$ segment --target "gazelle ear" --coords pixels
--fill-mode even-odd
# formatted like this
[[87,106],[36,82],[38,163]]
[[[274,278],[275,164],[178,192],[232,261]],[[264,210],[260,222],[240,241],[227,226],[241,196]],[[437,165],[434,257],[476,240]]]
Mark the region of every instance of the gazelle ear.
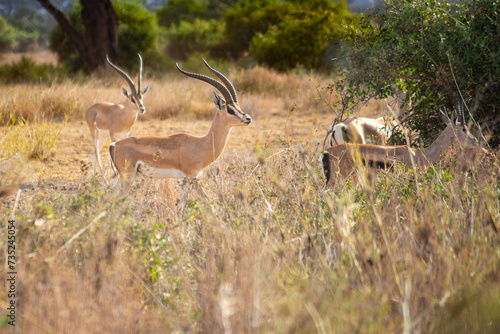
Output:
[[124,88],[122,87],[123,94],[128,98],[130,97],[130,93]]
[[142,94],[140,95],[145,95],[149,90],[150,86],[149,85],[147,86],[140,92]]
[[226,102],[223,97],[219,95],[214,91],[213,94],[213,101],[219,111],[222,111],[222,107],[226,104]]
[[439,113],[440,118],[444,123],[448,125],[448,124],[452,123],[451,122],[448,116],[441,110],[440,111],[440,115]]

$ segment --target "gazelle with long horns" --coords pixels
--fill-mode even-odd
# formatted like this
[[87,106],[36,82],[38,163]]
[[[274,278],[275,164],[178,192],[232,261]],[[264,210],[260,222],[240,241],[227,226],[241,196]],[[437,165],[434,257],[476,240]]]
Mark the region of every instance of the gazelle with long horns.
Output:
[[451,120],[440,110],[440,117],[447,126],[434,142],[425,149],[414,149],[405,145],[393,146],[380,146],[364,144],[343,144],[334,146],[327,149],[323,156],[323,166],[327,181],[327,187],[333,186],[338,178],[344,178],[351,174],[356,164],[355,161],[358,160],[363,164],[373,168],[386,168],[391,166],[396,162],[400,162],[404,164],[409,168],[413,168],[413,164],[424,168],[436,162],[440,157],[450,146],[455,138],[459,142],[462,148],[474,147],[478,145],[478,141],[469,131],[464,122],[463,108],[459,103],[458,108],[458,121],[456,111],[453,111]]
[[100,102],[93,105],[85,111],[84,118],[88,125],[94,148],[94,174],[95,172],[97,163],[102,173],[102,166],[100,158],[100,151],[109,137],[112,143],[121,138],[127,137],[139,114],[143,114],[147,111],[143,103],[143,98],[150,88],[148,86],[141,90],[143,65],[142,57],[138,53],[139,65],[138,83],[137,88],[129,75],[115,65],[106,57],[107,63],[123,77],[130,87],[130,93],[126,88],[122,88],[123,93],[126,97],[126,101],[124,105],[105,102]]
[[[208,83],[217,89],[223,96],[219,96],[214,90],[213,97],[217,110],[210,129],[206,135],[200,137],[185,133],[181,133],[168,136],[161,136],[129,137],[110,144],[109,151],[111,160],[121,177],[121,192],[127,191],[136,174],[141,173],[157,178],[167,178],[194,179],[201,175],[206,167],[216,160],[222,153],[229,137],[230,131],[233,126],[246,126],[252,122],[252,118],[241,110],[234,87],[230,81],[221,73],[213,68],[203,59],[205,64],[221,81],[200,74],[187,72],[183,70],[176,64],[179,71],[183,74]],[[181,192],[181,207],[183,206],[182,201],[189,187],[189,182],[186,182]]]

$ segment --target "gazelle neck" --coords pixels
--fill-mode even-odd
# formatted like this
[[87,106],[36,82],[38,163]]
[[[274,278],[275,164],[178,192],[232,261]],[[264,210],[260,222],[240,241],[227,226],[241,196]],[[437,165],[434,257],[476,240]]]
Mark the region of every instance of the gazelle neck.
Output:
[[221,116],[221,112],[216,112],[214,119],[210,128],[207,134],[203,138],[203,152],[210,156],[210,163],[216,160],[222,153],[225,147],[231,130],[231,126],[224,123],[223,117]]
[[138,113],[138,111],[137,106],[133,103],[131,102],[130,98],[126,98],[123,102],[122,105],[125,107],[123,108],[128,110],[126,111],[132,111],[136,113]]
[[422,166],[426,166],[430,164],[434,164],[437,160],[438,161],[443,152],[447,150],[451,146],[452,141],[455,136],[453,126],[447,125],[445,129],[431,145],[424,149],[419,151],[424,155],[423,160],[421,163]]

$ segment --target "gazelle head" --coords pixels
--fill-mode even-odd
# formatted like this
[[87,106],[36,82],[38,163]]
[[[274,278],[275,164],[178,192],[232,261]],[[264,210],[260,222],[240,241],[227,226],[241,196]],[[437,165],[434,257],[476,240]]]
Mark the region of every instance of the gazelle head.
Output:
[[122,89],[124,94],[130,102],[136,106],[138,110],[138,112],[142,114],[146,112],[143,102],[143,96],[147,93],[149,89],[149,85],[142,90],[141,91],[143,64],[142,57],[138,53],[139,62],[139,66],[138,83],[137,88],[132,79],[122,70],[115,65],[110,62],[108,56],[106,56],[106,60],[110,66],[114,69],[125,79],[129,86],[131,91],[130,92],[123,88]]
[[222,82],[201,74],[187,72],[181,69],[177,63],[176,64],[178,70],[182,73],[188,76],[207,82],[217,89],[223,95],[221,96],[214,91],[214,104],[216,105],[219,115],[223,118],[225,123],[229,126],[242,126],[251,124],[252,118],[241,110],[238,101],[235,89],[232,83],[221,73],[213,68],[203,59],[202,59],[205,64]]
[[466,148],[478,145],[478,141],[469,131],[464,120],[463,106],[463,102],[457,102],[457,110],[452,112],[451,119],[440,109],[440,117],[443,122],[453,129],[454,136],[459,142],[461,146]]

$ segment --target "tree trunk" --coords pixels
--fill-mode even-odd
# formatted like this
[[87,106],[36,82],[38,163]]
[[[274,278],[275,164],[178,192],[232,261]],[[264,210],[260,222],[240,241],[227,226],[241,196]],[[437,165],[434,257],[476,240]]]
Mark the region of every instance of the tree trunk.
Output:
[[85,72],[90,72],[105,63],[106,53],[111,59],[116,61],[119,56],[118,39],[118,20],[110,0],[80,0],[82,8],[81,17],[84,28],[83,34],[77,31],[67,17],[48,0],[37,0],[56,20],[64,33],[68,36],[69,40],[74,44],[83,63]]
[[83,38],[87,49],[83,58],[86,65],[93,69],[105,63],[106,53],[114,61],[119,54],[118,45],[118,19],[112,6],[110,0],[80,0],[82,7],[81,16],[85,31]]

